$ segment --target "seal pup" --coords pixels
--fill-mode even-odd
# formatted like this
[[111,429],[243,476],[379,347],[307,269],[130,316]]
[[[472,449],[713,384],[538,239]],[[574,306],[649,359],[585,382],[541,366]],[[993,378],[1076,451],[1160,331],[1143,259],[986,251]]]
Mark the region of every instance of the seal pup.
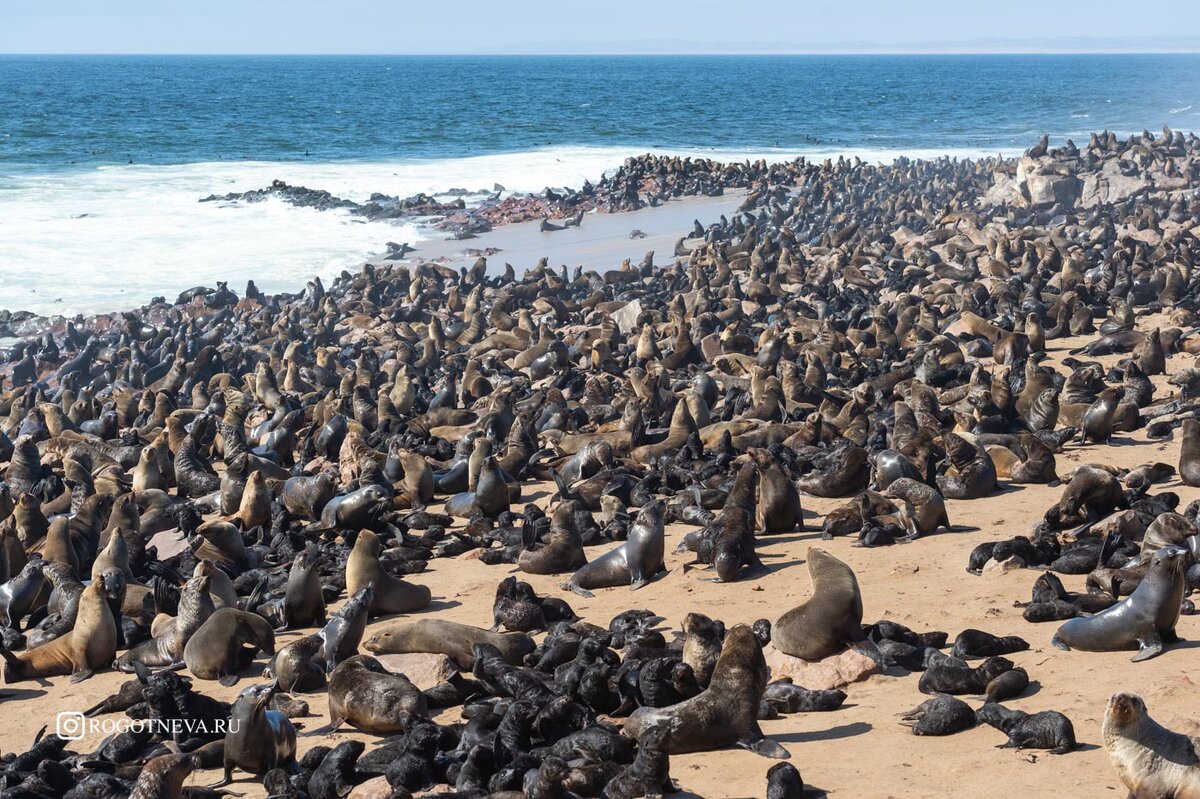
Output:
[[633,590],[643,588],[657,572],[665,571],[664,560],[665,545],[664,526],[664,514],[665,504],[660,500],[656,500],[640,508],[625,542],[580,568],[562,587],[585,597],[594,596],[589,589],[629,584]]
[[269,709],[270,701],[278,686],[273,684],[251,686],[242,691],[231,707],[229,724],[224,741],[224,778],[208,787],[217,788],[232,783],[233,769],[237,768],[261,776],[276,768],[283,768],[291,772],[297,771],[296,754],[296,728],[281,711]]
[[1122,782],[1133,798],[1168,797],[1175,799],[1200,799],[1200,737],[1190,737],[1167,729],[1151,718],[1141,697],[1131,693],[1115,693],[1107,702],[1102,728],[1103,743]]
[[915,736],[942,736],[951,735],[976,726],[976,714],[967,703],[953,696],[939,695],[925,701],[915,708],[901,715],[901,724],[909,728]]
[[1064,754],[1075,749],[1077,744],[1072,723],[1065,715],[1056,711],[1043,711],[1032,714],[1009,708],[990,701],[976,712],[977,719],[1005,733],[1009,740],[999,748],[1034,749],[1047,749],[1053,754]]
[[1157,656],[1164,650],[1164,644],[1179,640],[1174,631],[1185,590],[1185,570],[1190,560],[1189,551],[1181,547],[1169,546],[1158,550],[1152,557],[1149,572],[1130,596],[1095,615],[1070,619],[1054,634],[1051,643],[1058,649],[1080,649],[1086,651],[1112,651],[1138,648],[1132,660],[1138,662]]
[[375,532],[363,529],[358,535],[345,565],[346,592],[354,594],[369,584],[374,585],[370,610],[373,615],[407,613],[426,608],[431,600],[431,592],[427,586],[408,582],[387,573],[380,562],[379,557],[383,549],[382,543]]
[[767,771],[767,784],[766,799],[803,799],[805,791],[804,782],[798,769],[790,763],[782,762],[774,765]]
[[763,736],[757,717],[769,674],[759,641],[751,627],[737,624],[728,631],[708,688],[696,696],[674,705],[661,708],[641,707],[631,715],[625,725],[625,732],[637,740],[653,726],[667,724],[670,730],[664,743],[667,753],[676,754],[713,750],[736,744],[765,757],[787,759],[791,755],[780,744]]

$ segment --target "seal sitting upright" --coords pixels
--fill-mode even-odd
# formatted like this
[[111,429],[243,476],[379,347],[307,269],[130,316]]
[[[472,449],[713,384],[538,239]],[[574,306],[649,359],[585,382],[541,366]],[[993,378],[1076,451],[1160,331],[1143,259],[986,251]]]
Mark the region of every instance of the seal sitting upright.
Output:
[[1148,797],[1169,797],[1173,799],[1200,799],[1200,738],[1187,736],[1165,728],[1149,716],[1144,701],[1137,695],[1117,692],[1108,701],[1102,728],[1104,745],[1110,756],[1121,780],[1133,798]]
[[776,741],[764,737],[757,721],[759,707],[770,674],[759,641],[751,626],[737,625],[728,632],[707,689],[696,696],[674,705],[660,708],[642,707],[635,711],[626,722],[624,732],[637,739],[657,725],[667,725],[671,731],[663,745],[667,752],[674,754],[714,750],[734,743],[765,757],[787,759],[791,754]]
[[1165,644],[1180,640],[1174,631],[1179,616],[1185,588],[1185,571],[1191,560],[1189,551],[1176,545],[1160,548],[1152,557],[1149,572],[1130,596],[1107,609],[1092,616],[1074,618],[1063,624],[1050,642],[1059,649],[1079,649],[1087,651],[1112,651],[1136,648],[1140,651],[1131,659],[1136,663],[1162,653]]

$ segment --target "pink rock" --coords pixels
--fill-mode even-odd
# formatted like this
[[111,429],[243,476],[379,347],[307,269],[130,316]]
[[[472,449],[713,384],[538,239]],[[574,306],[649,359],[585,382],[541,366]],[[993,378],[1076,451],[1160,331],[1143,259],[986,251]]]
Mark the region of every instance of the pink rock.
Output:
[[182,535],[178,529],[172,529],[157,533],[151,538],[147,545],[156,547],[159,561],[164,561],[173,557],[188,549],[189,545],[186,536]]
[[879,672],[879,667],[872,659],[852,649],[848,649],[817,661],[808,661],[782,653],[771,643],[764,648],[764,655],[771,672],[771,679],[776,680],[785,677],[791,677],[794,683],[810,690],[829,690],[841,688],[851,683],[862,681],[871,675]]
[[407,653],[403,654],[388,654],[375,656],[389,672],[405,674],[420,690],[426,690],[443,682],[458,669],[452,660],[444,654],[420,653]]
[[393,795],[393,790],[383,775],[378,777],[372,778],[361,784],[354,787],[349,794],[349,799],[388,799]]
[[1023,559],[1015,555],[1003,561],[997,561],[993,559],[986,562],[981,572],[982,576],[994,576],[1019,569],[1024,569],[1027,565]]

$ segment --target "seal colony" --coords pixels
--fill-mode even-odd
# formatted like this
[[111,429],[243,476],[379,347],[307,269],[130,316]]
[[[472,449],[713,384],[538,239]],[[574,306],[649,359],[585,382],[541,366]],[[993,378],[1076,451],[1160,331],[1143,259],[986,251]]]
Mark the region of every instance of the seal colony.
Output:
[[[201,287],[124,315],[51,324],[6,312],[0,323],[23,334],[0,371],[0,610],[6,705],[29,717],[60,699],[64,684],[113,687],[80,711],[192,722],[176,732],[125,733],[84,747],[52,734],[5,739],[4,788],[24,797],[221,796],[220,790],[183,784],[200,772],[271,797],[414,796],[443,785],[462,796],[650,796],[689,785],[694,751],[752,778],[710,785],[703,795],[803,795],[804,778],[833,791],[846,776],[809,751],[862,739],[877,757],[923,758],[943,736],[1082,759],[1078,744],[1104,742],[1115,769],[1071,772],[1071,785],[1124,783],[1136,795],[1195,791],[1195,760],[1147,768],[1142,750],[1192,751],[1190,740],[1149,720],[1142,700],[1119,693],[1099,726],[1057,711],[1097,667],[1186,672],[1190,595],[1200,583],[1200,502],[1191,501],[1199,405],[1188,370],[1195,368],[1200,139],[1167,130],[1051,148],[1045,140],[1020,159],[726,164],[662,157],[636,158],[601,183],[545,199],[569,218],[541,226],[549,236],[589,208],[619,211],[736,187],[748,191],[736,215],[683,232],[674,252],[598,272],[539,263],[527,269],[389,262],[286,296]],[[1022,779],[1054,779],[1028,761],[988,752],[1008,792]],[[980,594],[993,611],[954,626],[954,610]],[[861,721],[872,702],[895,709],[889,728]],[[995,517],[977,526],[963,522],[985,505]],[[1004,520],[1029,508],[1027,530]]]

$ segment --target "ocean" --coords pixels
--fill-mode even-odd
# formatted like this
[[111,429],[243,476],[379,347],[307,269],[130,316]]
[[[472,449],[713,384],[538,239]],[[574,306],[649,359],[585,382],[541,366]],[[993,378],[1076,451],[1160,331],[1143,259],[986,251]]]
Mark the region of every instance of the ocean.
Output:
[[853,56],[586,56],[504,57],[0,56],[0,308],[68,314],[124,309],[196,285],[227,279],[238,292],[250,276],[265,290],[298,290],[308,278],[355,267],[390,241],[418,242],[432,232],[413,223],[364,222],[339,212],[319,212],[270,201],[254,205],[197,202],[202,197],[264,187],[276,178],[361,201],[374,192],[403,195],[456,189],[530,191],[594,180],[632,154],[657,151],[730,159],[816,157],[845,154],[886,162],[899,155],[963,157],[1020,152],[1046,132],[1056,144],[1071,136],[1081,145],[1092,130],[1195,129],[1200,115],[1200,55]]

